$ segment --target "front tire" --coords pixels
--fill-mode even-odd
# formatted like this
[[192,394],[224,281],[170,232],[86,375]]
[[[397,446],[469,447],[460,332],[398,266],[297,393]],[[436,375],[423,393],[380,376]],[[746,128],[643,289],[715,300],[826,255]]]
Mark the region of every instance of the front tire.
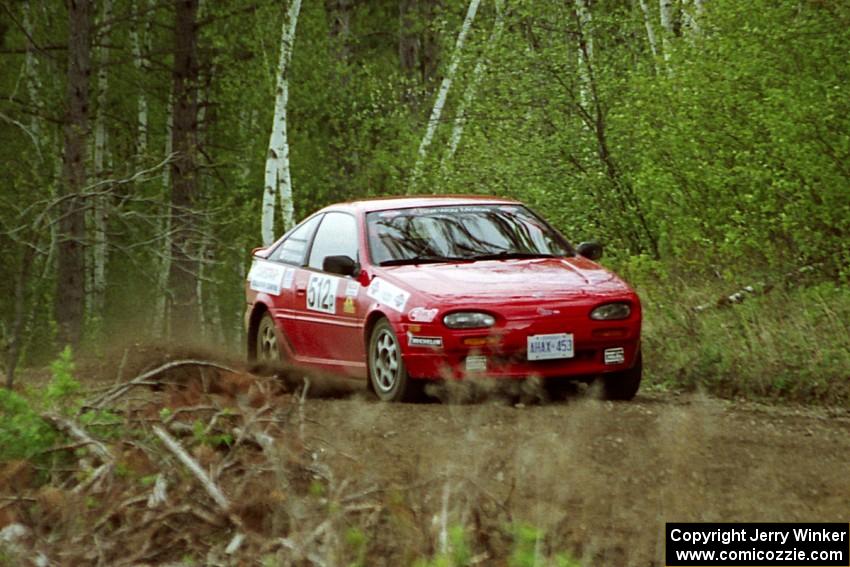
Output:
[[406,370],[402,356],[400,344],[397,337],[390,324],[386,319],[381,319],[375,326],[371,334],[368,349],[369,378],[371,387],[380,400],[390,402],[415,401],[421,389],[418,382],[411,379]]
[[632,400],[635,396],[639,389],[642,377],[642,355],[639,351],[633,368],[627,370],[603,375],[602,379],[602,394],[604,399],[624,401]]

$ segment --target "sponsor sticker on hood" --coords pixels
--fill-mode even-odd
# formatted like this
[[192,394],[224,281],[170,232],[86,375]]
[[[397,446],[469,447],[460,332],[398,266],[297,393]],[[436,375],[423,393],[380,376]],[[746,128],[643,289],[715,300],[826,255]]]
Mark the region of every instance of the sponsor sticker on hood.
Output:
[[398,312],[403,314],[406,303],[410,296],[410,293],[389,282],[376,277],[370,284],[367,290],[367,296],[380,303],[385,305]]

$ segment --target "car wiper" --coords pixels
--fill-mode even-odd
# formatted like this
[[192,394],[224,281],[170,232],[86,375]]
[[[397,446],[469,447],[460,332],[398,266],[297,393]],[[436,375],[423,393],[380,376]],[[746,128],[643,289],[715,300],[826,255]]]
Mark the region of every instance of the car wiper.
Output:
[[476,261],[485,260],[521,259],[532,258],[551,258],[556,256],[546,253],[511,251],[501,251],[503,252],[476,255],[471,258]]
[[411,264],[440,263],[463,262],[468,262],[475,261],[471,258],[431,255],[422,255],[408,258],[399,258],[387,260],[380,262],[379,266],[389,266]]

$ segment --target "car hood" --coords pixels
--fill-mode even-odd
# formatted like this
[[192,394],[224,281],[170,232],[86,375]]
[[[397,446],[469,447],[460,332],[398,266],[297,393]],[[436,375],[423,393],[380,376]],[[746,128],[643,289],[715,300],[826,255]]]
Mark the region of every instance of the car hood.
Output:
[[630,293],[631,289],[617,276],[584,257],[509,260],[480,261],[471,263],[407,265],[383,268],[385,276],[411,291],[418,291],[439,300],[463,302],[471,300],[493,302],[527,300],[537,302],[582,297],[595,297]]

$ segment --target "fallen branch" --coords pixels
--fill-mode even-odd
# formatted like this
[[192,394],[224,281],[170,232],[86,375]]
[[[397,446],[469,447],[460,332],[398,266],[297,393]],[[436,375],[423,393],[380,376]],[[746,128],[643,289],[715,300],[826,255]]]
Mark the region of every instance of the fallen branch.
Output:
[[82,444],[89,446],[92,451],[105,463],[112,463],[114,458],[109,449],[102,443],[93,438],[78,425],[72,421],[53,414],[43,414],[42,418],[59,430],[66,433]]
[[147,500],[147,507],[153,509],[158,507],[163,504],[167,503],[167,482],[165,478],[162,474],[158,474],[155,483],[153,490]]
[[[749,296],[766,294],[776,287],[777,283],[765,282],[758,282],[754,285],[747,285],[730,294],[722,296],[715,301],[701,304],[693,307],[692,310],[698,313],[703,312],[712,308],[719,308],[742,303]],[[783,283],[789,279],[814,271],[821,263],[804,266],[786,273],[779,280]]]
[[772,287],[760,282],[757,293],[755,286],[746,286],[731,294],[722,296],[714,302],[705,303],[694,307],[693,310],[699,313],[715,307],[723,307],[735,304],[741,303],[750,295],[767,293]]
[[209,495],[233,524],[237,527],[241,529],[242,525],[241,519],[232,512],[231,505],[229,501],[225,495],[198,463],[185,451],[181,445],[162,428],[158,426],[154,426],[153,431],[165,445],[184,465],[196,478]]
[[82,444],[87,446],[91,452],[101,460],[102,464],[94,470],[89,478],[75,487],[73,492],[81,493],[93,486],[98,486],[105,476],[113,470],[115,462],[114,456],[106,445],[92,437],[76,423],[72,421],[53,414],[42,414],[42,418],[59,430],[67,434]]
[[132,388],[139,385],[144,385],[152,378],[168,370],[182,366],[190,365],[211,367],[233,373],[238,373],[235,369],[210,361],[190,359],[169,362],[142,374],[127,382],[114,387],[98,398],[84,405],[84,407],[99,409],[120,397]]

